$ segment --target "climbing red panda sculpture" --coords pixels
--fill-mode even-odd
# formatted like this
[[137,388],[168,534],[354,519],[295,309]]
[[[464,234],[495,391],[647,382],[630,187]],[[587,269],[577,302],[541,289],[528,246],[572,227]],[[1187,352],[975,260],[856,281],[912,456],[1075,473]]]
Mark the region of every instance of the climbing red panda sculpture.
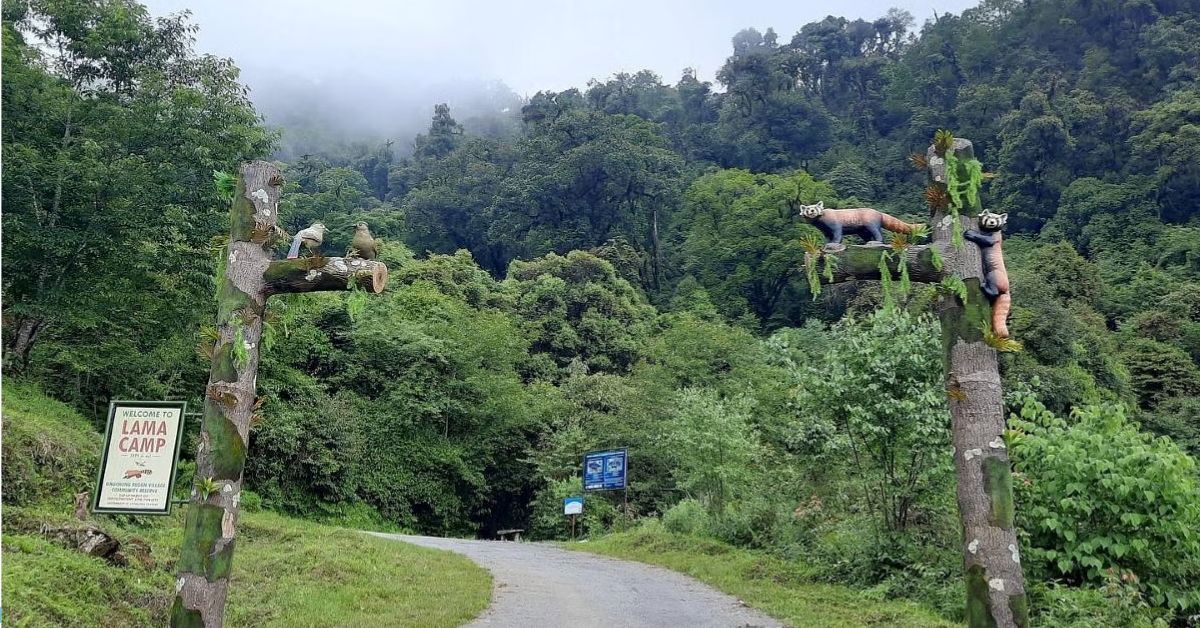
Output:
[[992,301],[992,329],[999,338],[1009,338],[1006,320],[1011,306],[1011,298],[1009,292],[1010,285],[1003,257],[1001,231],[1007,220],[1007,214],[997,214],[985,210],[979,216],[979,230],[968,230],[963,233],[963,237],[979,246],[983,264],[984,276],[980,289]]

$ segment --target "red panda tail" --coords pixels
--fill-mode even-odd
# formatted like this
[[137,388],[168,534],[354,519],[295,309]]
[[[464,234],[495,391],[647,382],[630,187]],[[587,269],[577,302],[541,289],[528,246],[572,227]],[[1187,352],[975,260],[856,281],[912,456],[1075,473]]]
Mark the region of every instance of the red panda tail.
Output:
[[992,315],[993,320],[992,325],[994,333],[1000,338],[1009,338],[1009,332],[1007,326],[1007,317],[1009,313],[1011,305],[1011,297],[1009,293],[1005,292],[998,295],[992,305],[993,310]]
[[887,230],[898,233],[912,233],[914,229],[919,225],[904,222],[886,213],[880,212],[882,226]]

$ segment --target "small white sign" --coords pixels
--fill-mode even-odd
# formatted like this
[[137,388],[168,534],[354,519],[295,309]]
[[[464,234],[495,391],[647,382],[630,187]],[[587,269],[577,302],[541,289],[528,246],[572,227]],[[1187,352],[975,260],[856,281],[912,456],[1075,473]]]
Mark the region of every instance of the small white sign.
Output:
[[583,499],[580,497],[569,497],[564,499],[564,515],[577,515],[582,514],[583,508]]
[[186,406],[183,402],[159,402],[113,401],[110,405],[107,431],[93,512],[115,514],[169,514],[184,414]]

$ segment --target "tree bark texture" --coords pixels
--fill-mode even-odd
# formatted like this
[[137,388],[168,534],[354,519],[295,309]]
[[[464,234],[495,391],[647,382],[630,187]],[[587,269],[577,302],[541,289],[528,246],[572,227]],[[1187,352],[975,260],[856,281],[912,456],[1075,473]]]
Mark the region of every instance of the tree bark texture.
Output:
[[381,293],[386,286],[388,275],[387,267],[381,262],[353,257],[311,257],[272,261],[264,273],[265,283],[263,289],[266,294],[272,294],[340,290],[344,290],[352,283],[374,293]]
[[217,318],[218,338],[214,349],[196,458],[196,483],[187,512],[170,626],[215,628],[222,625],[235,539],[251,415],[256,403],[256,382],[266,301],[272,294],[346,289],[350,280],[377,293],[383,290],[388,272],[382,263],[351,258],[320,258],[272,261],[266,242],[276,223],[282,178],[277,168],[268,162],[258,161],[242,164],[231,212],[231,229],[224,269],[217,292]]

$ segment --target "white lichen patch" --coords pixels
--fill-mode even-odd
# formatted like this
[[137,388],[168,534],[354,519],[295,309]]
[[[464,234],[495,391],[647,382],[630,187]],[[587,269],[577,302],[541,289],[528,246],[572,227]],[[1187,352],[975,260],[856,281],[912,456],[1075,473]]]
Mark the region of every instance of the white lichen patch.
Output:
[[233,266],[237,260],[237,251],[231,251],[228,257],[228,263]]
[[305,278],[308,281],[312,281],[319,277],[320,273],[316,270],[311,270],[306,273]]
[[337,270],[341,272],[345,272],[349,269],[346,263],[343,259],[336,259],[332,262],[332,266]]
[[231,501],[231,508],[236,509],[239,507],[241,494],[240,491],[232,496]]
[[1006,446],[1002,437],[998,436],[993,440],[989,443],[989,447],[996,449],[1005,449]]
[[264,189],[258,189],[251,193],[251,197],[265,204],[270,203],[270,198],[268,192]]
[[973,554],[977,553],[978,549],[980,545],[980,539],[974,539],[968,544],[967,548],[970,553]]
[[983,452],[979,447],[974,449],[969,449],[964,452],[964,459],[968,461],[972,460],[974,457],[981,456]]
[[933,179],[938,182],[944,182],[944,171],[945,161],[944,157],[933,155],[928,158],[928,166],[933,173]]
[[988,586],[992,589],[998,591],[1004,591],[1004,583],[1002,579],[998,578],[993,578],[988,581]]
[[1015,544],[1009,544],[1008,548],[1011,553],[1011,557],[1014,563],[1020,564],[1019,552]]
[[227,493],[232,491],[233,489],[232,485],[230,484],[225,484],[225,485],[221,491]]
[[953,217],[947,213],[940,222],[940,227],[946,229],[950,228],[953,222]]
[[184,586],[185,580],[183,577],[179,577],[175,584],[175,592],[178,594]]

